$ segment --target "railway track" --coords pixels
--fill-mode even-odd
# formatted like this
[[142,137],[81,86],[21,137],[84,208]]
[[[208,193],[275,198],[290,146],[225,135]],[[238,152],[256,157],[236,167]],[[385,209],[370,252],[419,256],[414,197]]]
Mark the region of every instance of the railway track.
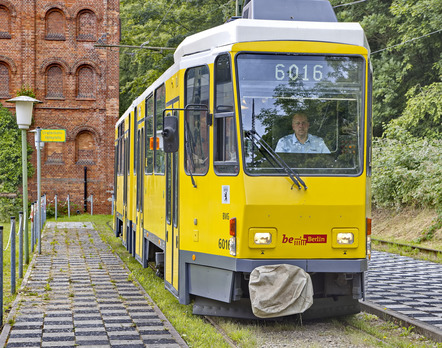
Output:
[[[442,285],[442,266],[433,262],[418,260],[407,257],[384,252],[374,251],[372,260],[369,265],[367,291],[367,301],[361,301],[361,311],[375,315],[381,319],[394,323],[400,327],[406,328],[436,342],[442,342]],[[381,241],[382,245],[394,245],[402,247],[410,247],[424,254],[439,255],[441,251],[415,246],[411,246],[399,243],[392,243],[385,241]],[[204,318],[222,335],[231,347],[236,347],[235,342],[230,339],[225,331],[212,318]],[[346,324],[351,326],[376,340],[381,341],[384,346],[392,346],[391,344],[367,331],[361,329],[345,320]]]
[[420,252],[421,253],[431,255],[436,257],[440,255],[442,255],[442,251],[434,249],[422,247],[420,246],[394,242],[382,240],[383,239],[372,238],[372,242],[373,241],[380,244],[380,245],[389,246],[396,246],[402,248],[416,250]]
[[[353,344],[348,345],[335,335],[331,334],[324,337],[318,337],[317,333],[329,330],[329,327],[333,331],[342,336],[342,328],[337,328],[327,320],[310,323],[305,322],[301,325],[299,321],[293,322],[291,326],[292,336],[285,337],[287,347],[293,346],[300,347],[310,347],[304,342],[315,342],[319,339],[322,346],[329,346],[332,342],[336,342],[335,346],[354,346]],[[368,301],[361,303],[362,311],[374,314],[381,319],[391,321],[402,327],[414,326],[413,331],[437,342],[442,342],[442,330],[409,316],[387,308],[387,306],[374,303],[371,299],[367,299]],[[227,344],[231,347],[238,347],[239,345],[229,337],[228,329],[224,329],[218,323],[218,318],[204,317],[205,321],[211,325],[221,334]],[[360,328],[344,318],[343,325],[351,327],[376,341],[380,342],[384,346],[394,346],[382,337],[378,337],[367,331]],[[373,262],[380,263],[383,269],[386,263],[382,260],[377,260],[381,254],[375,250]],[[268,336],[281,336],[287,335],[287,331],[281,335],[281,331],[275,330]],[[418,261],[405,258],[406,262],[426,262],[424,261]],[[251,329],[253,332],[258,325],[255,323]],[[379,278],[376,274],[368,278]],[[416,269],[413,263],[409,269]],[[403,263],[403,259],[400,259],[397,263]],[[298,345],[299,340],[305,344]],[[270,342],[269,346],[276,345]],[[267,324],[263,326],[268,330]],[[244,322],[245,327],[248,324]],[[283,336],[278,339],[284,339]],[[397,274],[397,271],[392,271]]]

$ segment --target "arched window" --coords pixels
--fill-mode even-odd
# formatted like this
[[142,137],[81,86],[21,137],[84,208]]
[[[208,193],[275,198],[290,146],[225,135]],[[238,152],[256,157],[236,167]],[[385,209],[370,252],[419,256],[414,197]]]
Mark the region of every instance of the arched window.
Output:
[[77,98],[94,99],[96,96],[96,78],[94,69],[91,67],[86,65],[80,67],[77,72]]
[[87,131],[83,131],[78,134],[76,140],[76,164],[82,164],[80,165],[91,164],[95,164],[95,155],[96,147],[93,135]]
[[46,164],[64,164],[63,160],[64,144],[63,142],[47,142],[45,146],[46,154]]
[[96,41],[97,31],[97,20],[96,16],[93,12],[88,10],[84,10],[79,13],[77,19],[77,40],[88,41]]
[[58,10],[52,10],[48,12],[46,19],[46,34],[45,38],[55,40],[65,40],[65,18],[62,12]]
[[0,62],[0,98],[6,98],[10,97],[10,73],[8,67],[4,64]]
[[47,75],[46,82],[47,80],[46,93],[46,98],[64,98],[63,91],[63,72],[60,66],[56,65],[51,65],[47,70]]
[[9,39],[11,38],[10,31],[10,12],[7,7],[3,6],[0,5],[0,39]]

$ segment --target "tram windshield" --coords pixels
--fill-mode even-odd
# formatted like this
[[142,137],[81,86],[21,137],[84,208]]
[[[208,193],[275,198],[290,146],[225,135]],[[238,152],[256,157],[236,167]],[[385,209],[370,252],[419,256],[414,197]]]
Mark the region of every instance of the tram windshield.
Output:
[[244,150],[245,169],[247,173],[258,175],[284,174],[280,159],[300,174],[313,175],[357,175],[361,173],[363,160],[363,128],[364,96],[363,91],[364,61],[362,57],[356,56],[285,55],[275,54],[247,54],[237,55],[237,67]]

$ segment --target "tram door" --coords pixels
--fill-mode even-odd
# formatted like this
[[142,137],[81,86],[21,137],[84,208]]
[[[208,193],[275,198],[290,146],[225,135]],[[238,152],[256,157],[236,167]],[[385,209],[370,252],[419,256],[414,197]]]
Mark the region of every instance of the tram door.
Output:
[[178,216],[178,165],[179,161],[178,156],[178,152],[166,154],[166,246],[165,279],[167,284],[176,290],[168,289],[177,294],[178,286],[178,271],[179,239]]
[[124,225],[123,232],[123,245],[127,246],[128,239],[129,235],[129,231],[128,208],[128,189],[130,169],[129,163],[130,153],[130,126],[131,118],[129,114],[128,128],[125,131],[124,139],[123,166],[123,174],[124,178],[123,187],[123,221]]
[[136,249],[134,253],[136,257],[141,259],[142,255],[142,250],[144,234],[144,215],[143,211],[144,203],[144,152],[145,146],[144,125],[144,121],[138,126],[136,145],[137,143],[136,156],[137,185],[136,200],[136,215],[137,213],[136,222],[136,244],[135,242]]

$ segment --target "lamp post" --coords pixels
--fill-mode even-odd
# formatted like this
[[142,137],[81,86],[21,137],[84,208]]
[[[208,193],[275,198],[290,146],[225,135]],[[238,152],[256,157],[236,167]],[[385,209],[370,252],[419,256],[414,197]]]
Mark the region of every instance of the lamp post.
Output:
[[28,195],[27,150],[27,133],[32,121],[32,115],[34,103],[40,103],[39,100],[26,96],[20,96],[7,101],[16,104],[16,114],[18,126],[22,133],[22,158],[23,180],[23,199],[24,241],[25,246],[24,250],[25,262],[27,265],[29,262],[29,253],[28,230],[28,225],[27,221],[28,217]]

